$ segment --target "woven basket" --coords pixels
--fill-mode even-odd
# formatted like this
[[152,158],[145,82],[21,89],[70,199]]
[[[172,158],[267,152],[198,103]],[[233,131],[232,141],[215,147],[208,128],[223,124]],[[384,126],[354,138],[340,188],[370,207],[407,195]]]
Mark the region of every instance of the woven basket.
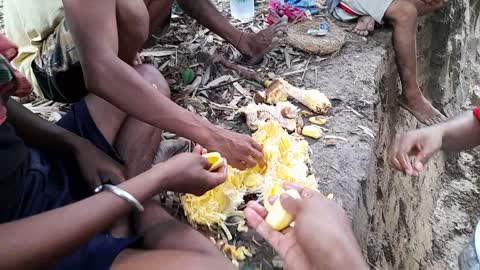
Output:
[[296,48],[311,54],[325,55],[332,54],[340,50],[345,42],[346,33],[333,23],[330,23],[330,32],[325,36],[313,36],[307,34],[308,29],[318,29],[320,22],[313,20],[308,20],[294,24],[289,24],[287,33],[288,33],[287,41],[292,48]]

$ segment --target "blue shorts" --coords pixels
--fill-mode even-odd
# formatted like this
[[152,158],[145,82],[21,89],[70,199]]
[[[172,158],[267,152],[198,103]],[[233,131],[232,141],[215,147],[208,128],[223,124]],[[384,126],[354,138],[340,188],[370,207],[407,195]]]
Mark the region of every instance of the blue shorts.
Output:
[[[30,156],[24,167],[25,190],[18,207],[14,219],[18,219],[34,215],[66,205],[91,196],[93,192],[81,175],[80,171],[73,156],[69,155],[55,155],[32,148],[30,148]],[[52,269],[59,270],[67,270],[85,269],[104,270],[109,269],[114,260],[122,250],[137,246],[141,241],[141,237],[123,238],[114,238],[104,233],[99,233],[69,256],[61,259]],[[121,161],[115,149],[108,143],[95,124],[83,100],[73,105],[72,110],[56,124],[75,133],[80,136],[87,139],[104,152],[116,160]]]

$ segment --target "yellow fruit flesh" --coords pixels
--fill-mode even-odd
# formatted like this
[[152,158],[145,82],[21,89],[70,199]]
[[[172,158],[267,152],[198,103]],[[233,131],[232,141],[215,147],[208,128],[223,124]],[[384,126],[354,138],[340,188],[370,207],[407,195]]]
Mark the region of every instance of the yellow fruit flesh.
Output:
[[319,139],[323,134],[323,132],[321,128],[317,126],[311,125],[307,126],[305,126],[302,131],[302,134],[305,136],[307,136],[315,139]]
[[[282,184],[287,181],[316,190],[318,189],[317,182],[314,176],[308,173],[308,166],[310,150],[308,142],[287,133],[278,122],[270,121],[259,125],[259,129],[252,136],[262,147],[266,163],[264,167],[257,166],[243,171],[228,166],[227,181],[201,196],[186,194],[182,195],[182,204],[186,215],[190,223],[194,225],[205,225],[212,230],[216,227],[224,228],[225,219],[234,214],[238,206],[243,203],[245,194],[257,194],[266,202],[271,195],[278,195],[282,193]],[[206,158],[211,155],[216,156],[221,155],[210,153]]]
[[218,169],[223,165],[224,161],[219,152],[212,152],[202,155],[202,156],[207,159],[210,165],[209,171],[214,171]]
[[[268,207],[271,209],[268,214],[265,221],[276,231],[280,231],[288,227],[293,220],[293,217],[283,208],[281,204],[280,199],[277,198],[272,207]],[[300,199],[301,197],[298,191],[292,189],[284,192],[289,195],[295,199]]]
[[327,123],[329,119],[329,117],[321,116],[317,116],[313,117],[310,117],[309,120],[311,123],[318,125],[323,125]]

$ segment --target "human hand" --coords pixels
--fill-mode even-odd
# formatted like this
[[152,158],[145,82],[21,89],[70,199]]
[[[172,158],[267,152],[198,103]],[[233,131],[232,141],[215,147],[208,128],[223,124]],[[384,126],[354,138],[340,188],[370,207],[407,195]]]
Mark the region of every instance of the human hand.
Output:
[[209,151],[218,151],[224,158],[228,159],[230,165],[238,169],[243,170],[253,167],[257,165],[257,163],[262,167],[264,163],[262,147],[249,136],[247,135],[241,134],[223,129],[219,129],[210,139],[205,146]]
[[186,193],[190,193],[199,196],[213,188],[225,182],[227,175],[227,162],[215,172],[208,171],[210,165],[207,159],[200,155],[206,153],[206,150],[199,146],[196,146],[193,153],[187,153],[176,155],[163,164],[155,165],[163,167],[162,173],[165,173],[165,182],[162,187],[165,190]]
[[126,180],[125,179],[123,171],[123,166],[118,163],[87,140],[82,140],[77,142],[77,144],[74,149],[74,154],[82,175],[88,183],[91,188],[94,189],[99,185],[108,180],[113,184],[117,185]]
[[387,152],[387,160],[390,166],[399,171],[401,171],[409,175],[418,176],[426,163],[434,154],[440,150],[442,146],[443,132],[438,126],[431,127],[420,129],[397,135]]
[[350,222],[344,211],[333,201],[326,198],[319,193],[290,183],[285,183],[285,189],[297,189],[301,195],[302,199],[297,200],[284,193],[280,198],[281,202],[285,210],[294,216],[296,226],[287,228],[281,232],[274,231],[264,220],[267,214],[265,208],[253,200],[246,205],[245,214],[249,225],[256,229],[259,234],[266,239],[285,261],[285,269],[368,269],[352,231]]

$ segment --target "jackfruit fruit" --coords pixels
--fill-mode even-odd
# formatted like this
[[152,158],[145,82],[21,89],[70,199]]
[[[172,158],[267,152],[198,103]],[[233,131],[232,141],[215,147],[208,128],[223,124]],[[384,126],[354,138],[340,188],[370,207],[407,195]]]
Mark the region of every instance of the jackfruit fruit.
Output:
[[309,125],[304,127],[303,126],[302,135],[310,137],[315,139],[319,139],[323,134],[323,132],[321,128],[317,126],[313,125]]
[[[292,223],[293,219],[292,215],[285,210],[282,206],[279,198],[277,198],[274,203],[269,212],[265,220],[267,224],[268,224],[275,230],[280,231],[288,227]],[[301,197],[297,190],[291,189],[284,192],[289,195],[295,199],[300,199]]]
[[329,119],[329,117],[323,116],[317,116],[313,117],[310,117],[309,120],[311,123],[318,125],[323,125],[327,123]]
[[331,107],[331,103],[329,99],[322,93],[317,90],[307,90],[298,88],[292,85],[283,79],[279,78],[269,83],[264,83],[264,85],[268,85],[267,92],[267,103],[268,101],[268,89],[272,88],[272,96],[271,100],[283,101],[284,93],[293,98],[297,100],[304,105],[316,113],[325,114],[329,111]]
[[221,167],[224,163],[224,159],[221,157],[220,153],[216,152],[213,152],[202,155],[202,156],[207,159],[210,165],[209,171],[215,171]]
[[307,165],[310,161],[310,148],[305,140],[291,135],[276,121],[269,121],[265,123],[260,123],[258,129],[252,136],[263,148],[265,166],[261,167],[258,165],[243,171],[228,166],[227,181],[201,196],[186,194],[182,196],[182,204],[186,215],[190,223],[194,225],[205,225],[211,228],[218,227],[225,228],[225,220],[234,214],[237,209],[244,201],[244,195],[254,193],[265,202],[269,196],[283,192],[282,184],[287,181],[317,190],[317,183],[315,177],[309,174],[309,170]]

